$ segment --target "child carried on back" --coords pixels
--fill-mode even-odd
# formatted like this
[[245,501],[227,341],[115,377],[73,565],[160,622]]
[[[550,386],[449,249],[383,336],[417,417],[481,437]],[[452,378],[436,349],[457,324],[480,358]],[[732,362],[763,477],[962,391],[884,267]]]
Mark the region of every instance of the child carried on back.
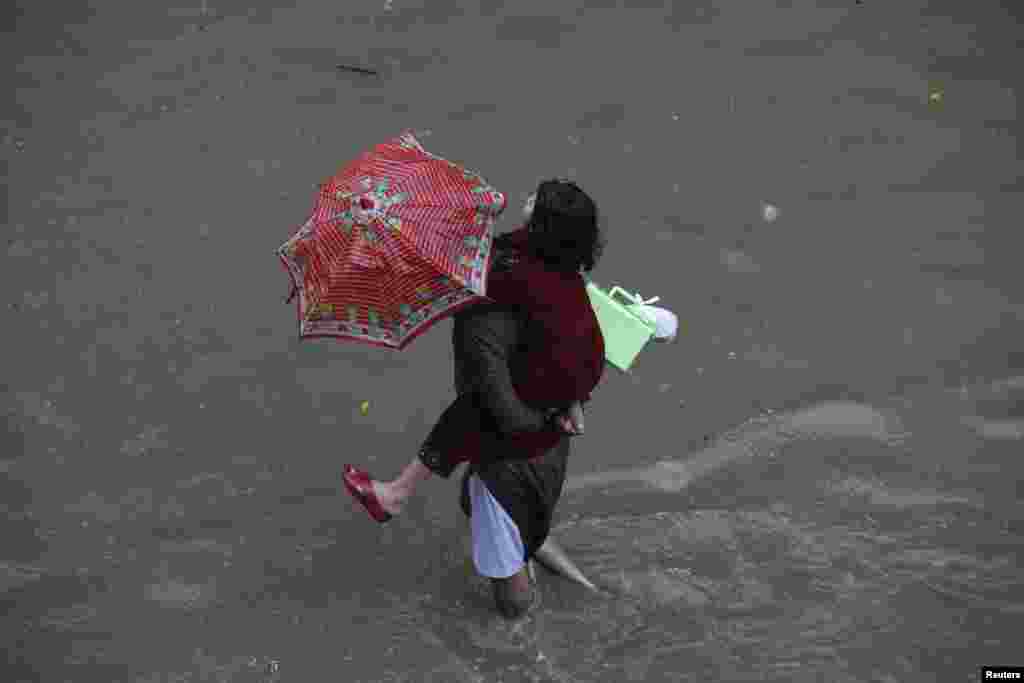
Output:
[[[575,424],[582,424],[582,404],[589,401],[604,372],[605,357],[602,333],[586,292],[586,283],[580,271],[591,271],[601,249],[596,204],[572,182],[555,180],[542,182],[527,205],[528,222],[520,229],[495,238],[495,265],[489,275],[485,295],[500,305],[514,307],[526,315],[523,349],[511,359],[510,369],[516,393],[525,404],[553,415],[567,411]],[[498,434],[478,396],[471,393],[459,397],[442,414],[424,445],[433,450],[449,465],[488,457],[497,438],[509,442],[520,457],[525,450],[530,458],[544,454],[559,441],[564,432],[553,428],[547,431],[504,435]]]
[[525,327],[520,350],[508,361],[514,390],[523,403],[547,415],[551,426],[543,431],[501,434],[479,391],[465,390],[442,414],[417,455],[394,481],[374,481],[367,472],[348,464],[344,467],[343,482],[351,494],[378,522],[387,522],[398,512],[419,483],[435,473],[448,477],[458,464],[493,457],[531,458],[545,454],[567,433],[582,433],[582,408],[601,379],[605,362],[604,340],[580,271],[591,271],[602,249],[596,204],[576,184],[567,181],[553,180],[542,182],[527,205],[527,223],[523,228],[495,238],[494,262],[484,294],[499,304],[521,312]]

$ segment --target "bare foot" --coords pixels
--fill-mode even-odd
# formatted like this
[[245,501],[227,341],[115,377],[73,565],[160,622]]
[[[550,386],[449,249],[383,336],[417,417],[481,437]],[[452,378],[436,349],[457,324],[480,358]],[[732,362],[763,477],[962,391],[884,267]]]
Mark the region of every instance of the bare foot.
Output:
[[404,505],[406,494],[392,483],[373,480],[371,484],[381,506],[385,511],[394,516],[400,514]]

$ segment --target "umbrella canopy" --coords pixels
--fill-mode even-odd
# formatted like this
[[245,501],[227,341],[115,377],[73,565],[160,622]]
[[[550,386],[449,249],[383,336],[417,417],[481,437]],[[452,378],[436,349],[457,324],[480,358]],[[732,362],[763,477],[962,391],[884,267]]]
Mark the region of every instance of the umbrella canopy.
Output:
[[486,278],[490,263],[495,220],[506,207],[506,196],[487,184],[480,175],[426,151],[412,133],[408,131],[362,155],[321,186],[314,209],[302,228],[277,251],[291,279],[297,300],[300,338],[328,337],[402,349],[434,323],[463,307],[485,300]]

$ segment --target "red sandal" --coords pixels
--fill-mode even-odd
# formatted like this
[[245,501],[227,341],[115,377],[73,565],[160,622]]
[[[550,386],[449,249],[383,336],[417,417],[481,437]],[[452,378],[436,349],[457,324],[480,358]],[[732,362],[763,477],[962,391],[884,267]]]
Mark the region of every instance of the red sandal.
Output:
[[350,465],[346,465],[343,470],[343,481],[346,487],[355,500],[361,504],[375,521],[382,523],[389,521],[393,516],[383,509],[375,493],[368,473]]

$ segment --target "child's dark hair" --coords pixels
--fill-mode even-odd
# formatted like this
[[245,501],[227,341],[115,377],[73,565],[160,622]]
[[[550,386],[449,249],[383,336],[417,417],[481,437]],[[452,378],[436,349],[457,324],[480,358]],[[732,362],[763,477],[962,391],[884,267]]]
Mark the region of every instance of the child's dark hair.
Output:
[[537,190],[533,212],[527,223],[529,230],[529,249],[535,256],[554,269],[565,272],[591,271],[599,260],[605,244],[600,216],[595,202],[576,183],[563,179],[552,179],[541,182]]

